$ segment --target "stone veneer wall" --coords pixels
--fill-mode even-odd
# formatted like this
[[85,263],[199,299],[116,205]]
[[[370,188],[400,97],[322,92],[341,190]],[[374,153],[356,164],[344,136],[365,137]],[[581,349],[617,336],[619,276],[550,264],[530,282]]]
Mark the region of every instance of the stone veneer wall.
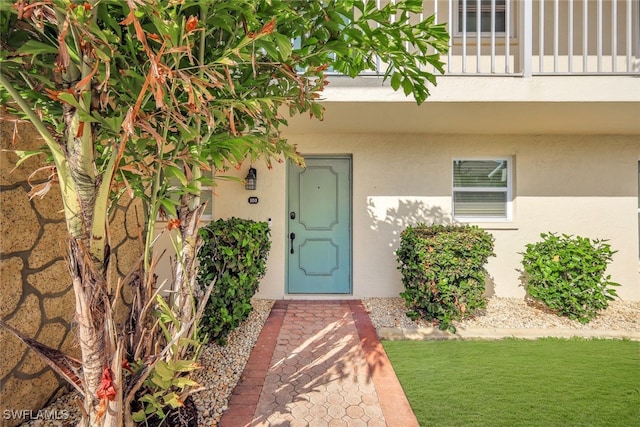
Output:
[[[0,159],[0,314],[7,323],[27,335],[49,346],[79,356],[72,325],[75,308],[75,299],[64,257],[67,234],[59,188],[55,184],[45,197],[29,200],[27,193],[31,190],[27,180],[31,172],[40,167],[44,156],[27,160],[20,168],[13,170],[17,157],[14,153],[1,151]],[[5,420],[5,410],[37,410],[42,408],[67,390],[67,383],[56,375],[40,358],[6,330],[0,328],[0,425],[6,426],[17,425],[18,421]],[[138,257],[141,249],[138,237],[139,220],[133,203],[116,207],[110,218],[111,257],[110,272],[112,278],[123,277]],[[9,117],[0,115],[0,149],[36,150],[44,144],[38,133],[30,124],[17,123],[18,137],[13,146],[14,121]]]

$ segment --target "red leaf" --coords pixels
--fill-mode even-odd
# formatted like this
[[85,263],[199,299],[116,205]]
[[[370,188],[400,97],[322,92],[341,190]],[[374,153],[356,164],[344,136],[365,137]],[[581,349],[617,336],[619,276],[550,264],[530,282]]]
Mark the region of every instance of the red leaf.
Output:
[[58,38],[59,44],[58,55],[56,58],[56,65],[57,69],[64,73],[67,69],[70,63],[70,55],[65,40],[69,25],[69,20],[64,20],[63,27]]
[[173,230],[171,229],[179,228],[181,224],[181,220],[179,219],[172,219],[168,221],[168,225],[167,226],[168,230]]
[[60,100],[59,99],[58,96],[60,93],[60,91],[56,91],[46,88],[44,88],[44,90],[47,94],[48,97],[56,101]]
[[272,33],[275,27],[276,21],[274,17],[271,21],[264,25],[260,31],[259,32],[260,36],[262,34],[267,34]]
[[192,15],[192,16],[189,17],[186,24],[186,29],[187,33],[192,31],[196,29],[198,26],[198,19],[197,17]]
[[80,90],[82,89],[90,83],[93,77],[96,73],[98,70],[99,66],[99,62],[97,60],[92,71],[85,77],[79,82],[77,83],[75,87]]
[[129,363],[128,360],[124,359],[122,363],[122,368],[128,371],[132,374],[136,374],[135,373],[131,368]]
[[261,35],[269,34],[273,32],[275,28],[276,21],[274,17],[272,20],[267,23],[256,33],[248,33],[247,36],[252,39],[253,39]]
[[72,94],[74,94],[73,88],[69,88],[65,90],[61,91],[55,91],[44,87],[44,91],[48,94],[46,95],[53,100],[60,102],[64,102],[59,98],[59,94],[64,92]]
[[116,396],[116,392],[115,387],[112,380],[112,374],[110,368],[106,367],[103,372],[100,385],[97,391],[98,398],[103,399],[114,400]]
[[76,134],[76,138],[78,138],[82,136],[83,135],[85,122],[79,122],[78,129]]

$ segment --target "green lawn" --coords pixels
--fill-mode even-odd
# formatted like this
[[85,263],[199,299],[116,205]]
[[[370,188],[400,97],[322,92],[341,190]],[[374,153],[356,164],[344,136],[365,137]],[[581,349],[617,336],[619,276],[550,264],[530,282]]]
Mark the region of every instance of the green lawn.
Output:
[[640,426],[640,342],[615,340],[549,339],[530,341],[509,339],[497,341],[383,341],[384,347],[421,426],[611,426],[615,427]]

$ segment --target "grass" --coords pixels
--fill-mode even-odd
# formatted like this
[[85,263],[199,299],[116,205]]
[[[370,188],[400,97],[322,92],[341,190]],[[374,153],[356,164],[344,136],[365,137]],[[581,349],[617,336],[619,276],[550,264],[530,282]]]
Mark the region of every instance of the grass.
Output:
[[612,426],[617,427],[640,426],[640,343],[626,340],[546,339],[532,341],[509,339],[497,341],[383,341],[384,347],[421,426]]

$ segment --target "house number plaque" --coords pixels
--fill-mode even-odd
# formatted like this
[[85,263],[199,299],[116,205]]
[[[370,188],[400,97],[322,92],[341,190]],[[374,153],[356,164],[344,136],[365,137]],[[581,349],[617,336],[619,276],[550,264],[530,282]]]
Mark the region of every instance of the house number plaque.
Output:
[[258,204],[259,200],[259,198],[255,196],[252,196],[248,198],[248,203],[251,204]]

